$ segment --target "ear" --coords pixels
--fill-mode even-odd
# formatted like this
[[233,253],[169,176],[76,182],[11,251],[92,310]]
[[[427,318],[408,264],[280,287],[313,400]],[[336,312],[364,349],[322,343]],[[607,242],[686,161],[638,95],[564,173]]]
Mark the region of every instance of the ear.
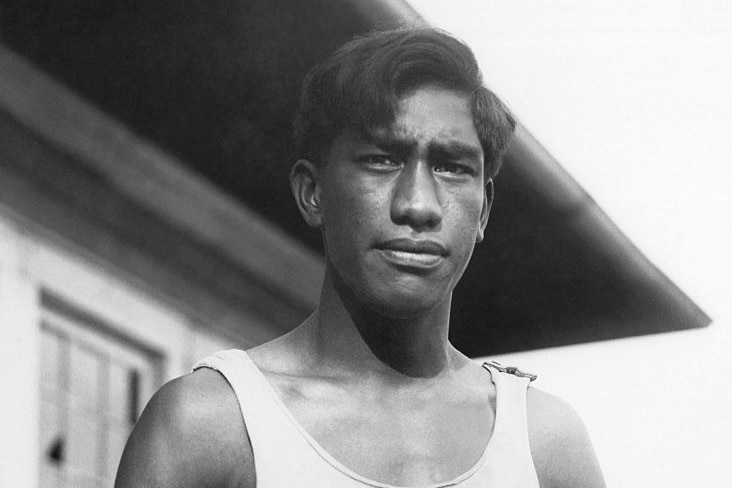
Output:
[[320,203],[320,187],[318,179],[318,169],[315,164],[308,160],[304,159],[299,159],[294,163],[289,176],[291,190],[295,199],[297,207],[308,225],[319,229],[322,225],[322,217]]
[[494,188],[492,179],[489,179],[485,185],[484,190],[483,201],[478,232],[476,236],[476,244],[482,241],[484,237],[484,233],[488,220],[494,197]]

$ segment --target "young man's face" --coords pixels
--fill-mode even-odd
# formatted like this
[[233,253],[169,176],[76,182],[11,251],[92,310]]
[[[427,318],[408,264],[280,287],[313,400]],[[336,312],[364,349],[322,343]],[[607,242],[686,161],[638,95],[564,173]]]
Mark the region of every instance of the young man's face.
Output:
[[380,131],[372,138],[348,131],[335,139],[326,162],[317,172],[323,231],[329,270],[337,275],[334,280],[353,294],[359,303],[387,316],[408,317],[424,313],[445,302],[464,271],[476,242],[481,240],[490,207],[485,188],[483,153],[473,122],[468,98],[462,94],[433,86],[427,86],[410,93],[401,100],[395,123],[391,128]]

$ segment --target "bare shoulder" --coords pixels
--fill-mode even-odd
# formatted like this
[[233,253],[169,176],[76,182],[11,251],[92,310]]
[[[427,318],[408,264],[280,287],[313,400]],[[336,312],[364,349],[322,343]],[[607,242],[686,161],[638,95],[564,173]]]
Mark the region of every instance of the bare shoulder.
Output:
[[577,487],[592,488],[605,486],[601,471],[588,434],[583,422],[575,410],[562,399],[530,386],[527,396],[527,413],[531,450],[538,477],[542,488],[562,487]]
[[224,378],[217,372],[205,368],[169,382],[153,396],[135,427],[125,448],[117,475],[115,488],[176,487],[254,487],[253,458],[245,427],[240,415],[236,397]]

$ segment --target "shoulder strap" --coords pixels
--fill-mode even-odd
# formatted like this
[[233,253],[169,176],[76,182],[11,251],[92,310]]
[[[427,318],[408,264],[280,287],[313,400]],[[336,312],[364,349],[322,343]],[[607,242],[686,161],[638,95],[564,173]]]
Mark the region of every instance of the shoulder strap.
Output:
[[363,484],[334,468],[334,462],[324,450],[314,448],[314,442],[292,416],[264,375],[246,353],[240,350],[220,351],[198,362],[193,369],[207,367],[218,371],[227,379],[238,400],[252,446],[258,488],[279,488],[284,486],[362,488]]
[[493,433],[487,449],[485,471],[479,479],[486,486],[495,486],[517,488],[540,488],[531,454],[529,439],[526,402],[527,392],[532,376],[515,368],[504,366],[496,361],[490,361],[483,364],[484,368],[489,371],[496,388],[496,414]]
[[252,447],[258,480],[263,481],[272,466],[281,466],[283,449],[307,449],[302,436],[292,422],[276,394],[262,373],[243,350],[228,350],[218,352],[196,363],[193,370],[205,367],[213,369],[221,373],[229,383],[238,401]]
[[[527,373],[515,374],[520,370],[513,368],[505,367],[496,362],[487,362],[482,366],[490,371],[496,387],[496,418],[493,435],[494,447],[498,447],[502,451],[515,453],[526,459],[531,459],[528,431],[527,410],[527,393],[531,379]],[[500,370],[495,364],[499,364]]]

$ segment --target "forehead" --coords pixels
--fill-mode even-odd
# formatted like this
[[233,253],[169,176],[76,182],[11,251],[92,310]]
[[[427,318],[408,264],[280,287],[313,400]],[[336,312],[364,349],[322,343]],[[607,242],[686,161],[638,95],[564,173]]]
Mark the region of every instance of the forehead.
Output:
[[469,97],[464,93],[436,86],[427,86],[410,91],[400,99],[393,123],[388,126],[371,130],[361,130],[347,129],[333,140],[324,160],[338,160],[353,150],[366,149],[375,145],[385,149],[404,153],[422,150],[430,150],[457,155],[482,161],[484,156],[481,143],[475,127]]
[[437,86],[426,86],[415,90],[407,94],[400,100],[397,113],[393,124],[389,128],[382,131],[377,131],[377,136],[382,135],[412,141],[416,143],[423,142],[437,141],[456,142],[481,148],[480,141],[474,124],[469,97],[465,94]]

